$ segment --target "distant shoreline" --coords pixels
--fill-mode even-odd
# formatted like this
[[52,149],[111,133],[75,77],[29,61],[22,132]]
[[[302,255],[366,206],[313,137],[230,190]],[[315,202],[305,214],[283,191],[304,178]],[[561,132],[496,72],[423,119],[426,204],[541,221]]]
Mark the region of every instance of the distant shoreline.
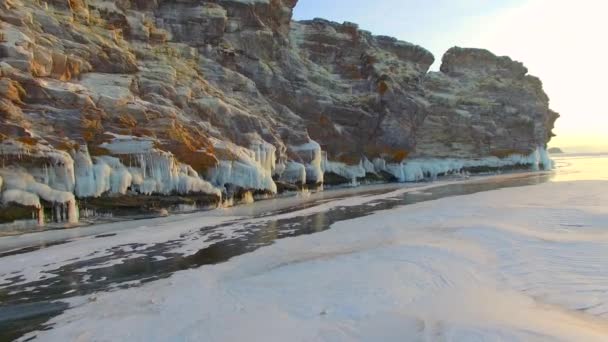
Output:
[[604,151],[606,152],[566,152],[553,154],[551,155],[553,158],[560,157],[586,157],[593,156],[595,157],[600,156],[604,156],[608,157],[608,151]]

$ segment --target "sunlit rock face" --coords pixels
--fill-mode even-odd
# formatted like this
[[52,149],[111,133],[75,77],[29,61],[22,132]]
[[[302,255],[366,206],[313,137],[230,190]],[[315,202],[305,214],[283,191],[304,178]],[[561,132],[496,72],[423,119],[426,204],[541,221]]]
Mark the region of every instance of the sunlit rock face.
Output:
[[311,137],[320,143],[330,159],[357,165],[364,155],[371,158],[380,157],[400,161],[415,147],[413,133],[423,120],[425,108],[424,91],[422,87],[424,76],[434,60],[433,56],[423,48],[387,37],[377,37],[358,29],[354,23],[338,24],[316,19],[293,24],[290,36],[292,47],[289,53],[292,58],[284,61],[284,73],[295,86],[290,87],[278,100],[294,111],[303,119]]
[[543,90],[541,80],[527,74],[527,70],[522,63],[514,61],[507,57],[497,57],[487,50],[452,48],[445,55],[439,72],[430,72],[425,79],[425,87],[430,104],[426,117],[417,134],[416,156],[475,158],[481,156],[490,156],[505,157],[512,154],[528,154],[538,147],[544,147],[552,135],[552,127],[559,115],[549,109],[549,99]]
[[[558,114],[551,111],[540,81],[529,74],[522,64],[483,50],[453,48],[444,57],[440,72],[427,72],[434,61],[433,55],[419,46],[363,31],[352,23],[339,24],[320,19],[298,22],[291,21],[296,0],[220,0],[212,1],[0,0],[0,129],[3,178],[14,174],[31,175],[28,181],[83,198],[111,196],[141,196],[201,193],[219,197],[228,186],[274,194],[278,182],[286,184],[322,184],[336,179],[354,183],[370,175],[384,179],[408,180],[421,178],[406,174],[415,158],[454,158],[462,160],[518,156],[509,160],[524,160],[545,147]],[[21,205],[38,205],[34,197],[14,191],[5,196],[6,204],[19,203],[19,193],[24,198]],[[17,190],[41,197],[26,185],[5,180],[2,191]],[[41,200],[65,205],[73,199],[53,196]],[[58,182],[57,170],[73,183]]]

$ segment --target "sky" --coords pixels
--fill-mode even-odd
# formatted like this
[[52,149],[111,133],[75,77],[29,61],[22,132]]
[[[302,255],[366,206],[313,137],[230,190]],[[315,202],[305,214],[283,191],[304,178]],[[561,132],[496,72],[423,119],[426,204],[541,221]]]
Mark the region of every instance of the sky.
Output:
[[525,64],[530,74],[540,77],[551,100],[551,108],[562,115],[556,125],[555,133],[559,135],[550,142],[550,146],[560,147],[568,152],[581,152],[608,151],[608,106],[604,105],[604,98],[608,98],[608,69],[604,64],[608,63],[608,22],[605,18],[608,11],[608,1],[602,0],[377,0],[299,0],[293,17],[298,20],[319,17],[339,22],[348,21],[358,23],[361,28],[376,34],[388,35],[423,46],[433,53],[437,61],[432,69],[438,69],[442,54],[453,46],[486,48],[498,55],[506,55]]

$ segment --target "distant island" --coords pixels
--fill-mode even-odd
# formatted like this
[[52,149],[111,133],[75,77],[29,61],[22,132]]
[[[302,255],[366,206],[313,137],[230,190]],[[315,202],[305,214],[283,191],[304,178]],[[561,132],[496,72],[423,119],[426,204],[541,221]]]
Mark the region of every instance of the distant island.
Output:
[[554,154],[563,154],[564,152],[560,148],[554,147],[553,148],[549,148],[548,151],[549,153]]

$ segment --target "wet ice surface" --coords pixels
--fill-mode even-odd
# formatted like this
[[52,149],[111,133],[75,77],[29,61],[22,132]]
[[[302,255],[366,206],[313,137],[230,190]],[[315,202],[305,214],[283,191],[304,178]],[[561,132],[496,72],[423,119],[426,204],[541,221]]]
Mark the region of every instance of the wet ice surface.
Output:
[[[134,243],[119,243],[130,239],[119,232],[101,233],[88,238],[37,250],[5,253],[0,262],[0,339],[15,337],[38,328],[51,317],[60,313],[67,308],[66,301],[73,297],[92,296],[96,293],[137,286],[172,275],[174,272],[226,261],[233,257],[250,252],[284,238],[310,234],[327,230],[335,222],[366,216],[378,211],[445,197],[463,195],[506,187],[516,187],[546,182],[552,176],[545,174],[532,174],[449,184],[423,187],[419,189],[397,188],[382,188],[371,190],[359,195],[315,200],[276,210],[270,213],[255,213],[255,217],[229,216],[204,219],[205,225],[200,219],[169,221],[160,233],[156,227],[133,234]],[[205,227],[196,229],[197,224]],[[215,220],[218,224],[208,224]]]

